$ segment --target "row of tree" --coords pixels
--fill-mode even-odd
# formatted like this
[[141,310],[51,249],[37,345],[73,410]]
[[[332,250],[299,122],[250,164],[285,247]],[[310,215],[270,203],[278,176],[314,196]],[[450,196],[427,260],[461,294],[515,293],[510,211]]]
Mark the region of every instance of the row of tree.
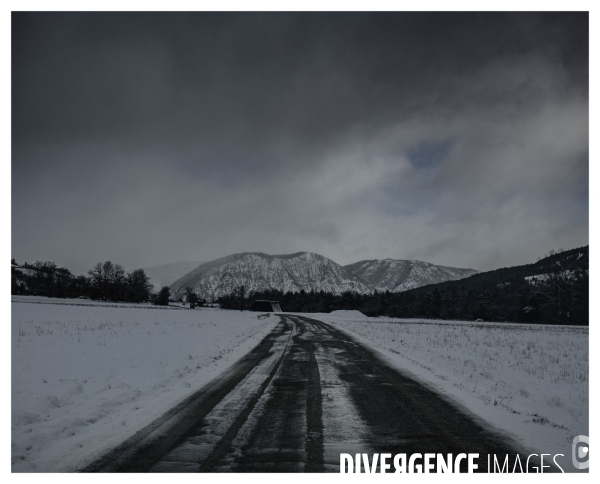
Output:
[[152,301],[158,297],[153,292],[153,287],[143,268],[127,273],[121,264],[114,264],[110,261],[98,262],[86,275],[74,276],[68,269],[60,267],[50,261],[37,261],[31,264],[26,263],[19,267],[13,259],[11,271],[11,286],[12,294],[19,295],[33,295],[64,298],[77,298],[82,297],[104,301],[143,302]]
[[88,296],[93,299],[100,300],[116,301],[143,302],[150,300],[153,288],[143,269],[137,269],[128,274],[120,264],[113,264],[110,260],[103,263],[99,262],[88,272],[89,276],[89,285]]
[[85,276],[75,276],[67,269],[63,267],[58,267],[54,262],[48,261],[37,261],[31,264],[26,263],[21,266],[17,265],[14,259],[12,259],[11,274],[11,293],[14,295],[40,295],[52,297],[78,297],[87,293],[89,289],[89,279]]
[[[150,301],[157,305],[167,306],[172,300],[169,287],[165,286],[155,295],[150,280],[143,269],[138,269],[128,273],[121,264],[114,264],[110,261],[99,262],[89,271],[87,276],[75,276],[66,268],[57,267],[55,263],[48,261],[37,261],[32,264],[25,263],[20,267],[13,258],[11,271],[12,295],[31,295],[64,298],[87,298],[95,300],[138,303]],[[191,308],[204,305],[206,301],[200,298],[190,288],[186,288],[185,301],[189,303]]]
[[589,276],[587,270],[579,269],[574,271],[558,271],[533,279],[517,278],[500,284],[475,286],[470,282],[457,281],[424,287],[400,293],[378,292],[371,294],[360,294],[348,291],[341,294],[319,291],[284,292],[276,290],[259,291],[246,295],[243,288],[238,288],[230,294],[219,298],[217,302],[225,309],[249,309],[254,300],[271,300],[280,302],[283,311],[294,312],[330,312],[336,310],[357,310],[368,316],[384,316],[400,318],[418,318],[499,321],[576,325],[589,325]]

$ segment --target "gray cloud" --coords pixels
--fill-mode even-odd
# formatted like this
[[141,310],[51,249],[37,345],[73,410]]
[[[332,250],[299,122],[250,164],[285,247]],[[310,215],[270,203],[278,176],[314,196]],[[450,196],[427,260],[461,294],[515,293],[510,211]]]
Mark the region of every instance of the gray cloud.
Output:
[[81,272],[105,258],[123,263],[128,269],[178,260],[207,260],[241,250],[283,253],[309,249],[343,263],[374,257],[415,258],[443,264],[486,269],[528,262],[550,249],[588,244],[588,17],[586,13],[192,13],[13,13],[12,250],[18,260],[50,259]]

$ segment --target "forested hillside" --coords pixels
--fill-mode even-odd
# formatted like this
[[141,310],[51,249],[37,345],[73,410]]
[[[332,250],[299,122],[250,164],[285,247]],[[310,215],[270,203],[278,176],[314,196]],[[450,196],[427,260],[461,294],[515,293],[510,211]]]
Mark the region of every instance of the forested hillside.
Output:
[[255,299],[279,300],[283,311],[312,312],[327,312],[340,309],[356,309],[369,316],[383,315],[392,317],[411,318],[418,317],[448,319],[545,323],[552,324],[589,324],[589,246],[567,251],[552,252],[535,263],[480,273],[457,281],[450,281],[426,286],[399,293],[377,292],[370,294],[359,294],[348,292],[338,295],[322,291],[314,292],[284,293],[280,291],[265,291],[253,293],[245,300],[235,293],[218,299],[223,308],[249,307],[250,302]]

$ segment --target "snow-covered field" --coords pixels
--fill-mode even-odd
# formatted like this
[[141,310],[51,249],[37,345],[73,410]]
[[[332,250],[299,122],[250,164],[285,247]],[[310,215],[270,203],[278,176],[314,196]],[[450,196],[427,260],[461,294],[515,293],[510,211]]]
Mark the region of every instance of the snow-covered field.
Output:
[[51,298],[40,296],[16,296],[12,295],[12,303],[46,304],[60,305],[79,306],[111,307],[130,308],[141,308],[158,310],[189,309],[189,305],[177,302],[178,303],[171,303],[170,306],[156,306],[149,302],[143,303],[122,303],[97,301],[85,298],[80,299],[58,298]]
[[559,326],[377,318],[369,318],[356,311],[337,311],[330,314],[305,314],[305,316],[331,323],[353,335],[358,340],[380,351],[392,364],[414,376],[468,409],[473,414],[514,438],[534,453],[565,454],[557,460],[566,470],[571,468],[571,445],[573,437],[581,434],[589,436],[589,349],[588,328]]
[[63,300],[40,298],[14,297],[12,305],[12,472],[33,471],[73,471],[96,458],[157,418],[170,408],[218,375],[253,348],[280,321],[277,316],[264,317],[257,313],[206,309],[193,311],[140,305],[93,303],[88,300]]
[[[251,312],[211,310],[187,310],[141,305],[94,303],[88,300],[56,300],[41,298],[14,297],[12,307],[12,471],[75,471],[129,437],[216,376],[249,351],[280,321],[276,316],[265,317]],[[359,312],[341,311],[330,314],[305,314],[332,324],[381,352],[391,363],[446,395],[478,417],[522,443],[529,450],[536,453],[566,454],[559,463],[570,469],[572,437],[589,433],[589,351],[588,328],[494,323],[368,318]]]

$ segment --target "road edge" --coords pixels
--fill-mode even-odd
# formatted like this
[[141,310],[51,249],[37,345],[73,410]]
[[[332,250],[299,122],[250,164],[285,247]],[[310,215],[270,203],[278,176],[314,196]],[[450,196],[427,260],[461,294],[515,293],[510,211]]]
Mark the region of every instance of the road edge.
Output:
[[81,469],[77,472],[144,472],[162,455],[166,453],[172,448],[194,427],[201,421],[203,417],[242,380],[270,351],[276,338],[284,332],[287,324],[283,316],[279,316],[280,321],[270,333],[265,336],[257,346],[223,372],[194,393],[180,402],[161,416],[114,448]]

